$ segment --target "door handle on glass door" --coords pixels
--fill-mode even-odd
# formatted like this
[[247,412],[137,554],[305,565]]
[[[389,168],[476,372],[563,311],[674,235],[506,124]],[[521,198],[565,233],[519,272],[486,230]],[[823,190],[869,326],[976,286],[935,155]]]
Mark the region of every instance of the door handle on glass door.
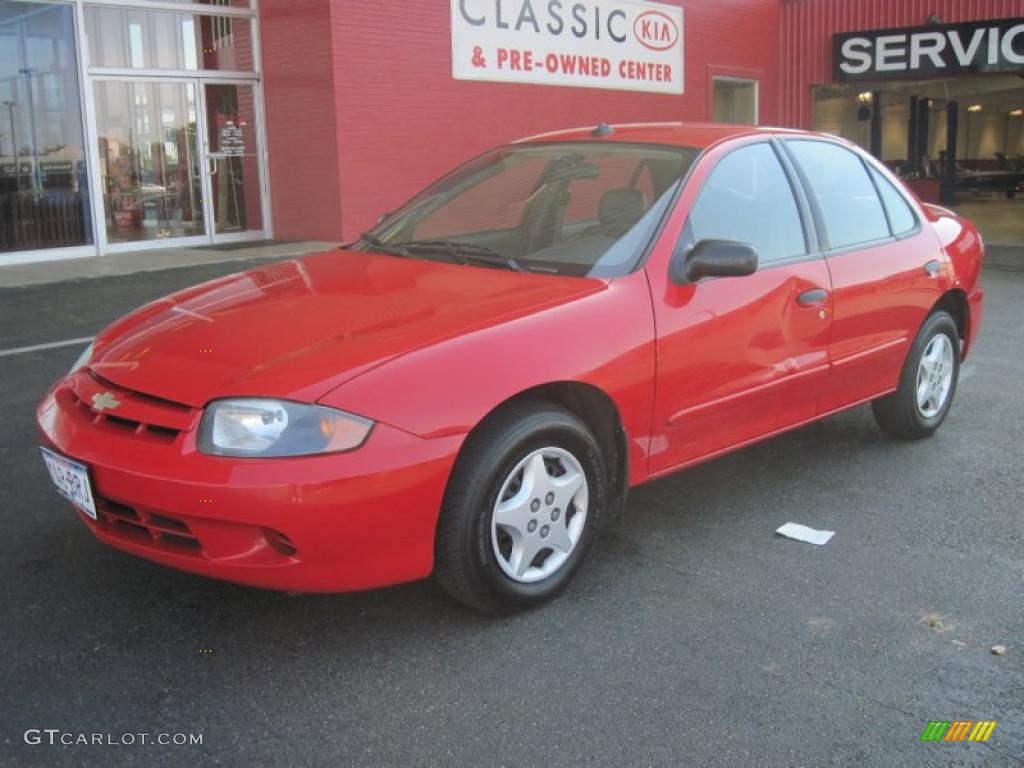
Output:
[[805,291],[798,296],[796,300],[799,305],[806,307],[812,307],[817,306],[825,302],[828,296],[828,292],[824,289],[820,288]]

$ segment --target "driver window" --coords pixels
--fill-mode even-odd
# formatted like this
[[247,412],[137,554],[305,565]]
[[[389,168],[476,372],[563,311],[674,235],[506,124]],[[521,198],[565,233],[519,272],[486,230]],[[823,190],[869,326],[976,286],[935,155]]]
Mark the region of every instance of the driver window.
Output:
[[807,254],[807,248],[803,227],[790,183],[771,145],[767,143],[756,143],[739,148],[720,160],[706,181],[690,214],[689,223],[694,243],[704,239],[722,239],[748,243],[756,248],[760,266]]

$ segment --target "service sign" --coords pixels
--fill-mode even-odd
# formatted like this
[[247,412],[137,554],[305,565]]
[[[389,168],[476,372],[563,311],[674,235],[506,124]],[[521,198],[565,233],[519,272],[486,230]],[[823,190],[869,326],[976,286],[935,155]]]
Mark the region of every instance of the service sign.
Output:
[[678,94],[683,94],[683,12],[681,7],[635,0],[451,0],[453,78],[462,79],[585,87]]
[[1024,18],[1007,19],[836,34],[833,38],[833,77],[835,81],[880,80],[921,76],[936,77],[975,73],[1024,72]]

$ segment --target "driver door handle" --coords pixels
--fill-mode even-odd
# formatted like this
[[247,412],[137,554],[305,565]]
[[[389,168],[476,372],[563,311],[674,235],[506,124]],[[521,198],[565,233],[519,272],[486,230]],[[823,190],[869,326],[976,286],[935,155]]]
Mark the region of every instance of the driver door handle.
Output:
[[828,299],[828,293],[825,289],[819,288],[804,291],[795,299],[800,306],[809,307],[817,306],[823,304]]
[[931,260],[924,265],[923,270],[928,277],[937,278],[941,271],[941,266],[938,260]]

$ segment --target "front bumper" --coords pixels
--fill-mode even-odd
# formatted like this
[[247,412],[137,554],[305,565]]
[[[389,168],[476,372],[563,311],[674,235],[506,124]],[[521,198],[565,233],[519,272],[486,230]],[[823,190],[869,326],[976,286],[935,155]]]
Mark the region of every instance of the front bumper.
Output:
[[57,384],[38,405],[37,420],[43,445],[88,466],[98,510],[96,522],[80,511],[79,515],[101,541],[129,553],[179,569],[249,585],[290,591],[339,592],[379,587],[426,577],[433,567],[435,529],[445,485],[464,436],[423,439],[379,423],[361,448],[349,453],[257,460],[208,456],[197,452],[195,441],[199,412],[176,411],[179,430],[146,426],[162,404],[140,395],[117,393],[127,406],[114,417],[90,409],[81,391],[90,385],[89,374],[82,371]]

